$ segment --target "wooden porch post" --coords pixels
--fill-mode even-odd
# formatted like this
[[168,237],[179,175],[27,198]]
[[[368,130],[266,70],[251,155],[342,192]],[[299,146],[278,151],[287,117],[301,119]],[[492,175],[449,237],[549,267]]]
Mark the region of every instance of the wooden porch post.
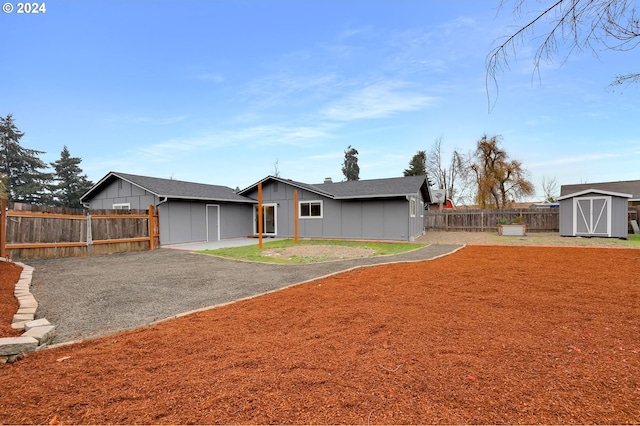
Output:
[[262,235],[263,231],[263,218],[262,195],[262,182],[258,183],[258,227],[259,245],[259,249],[262,249],[263,247]]
[[154,230],[155,229],[154,224],[154,211],[153,206],[154,205],[150,204],[148,210],[149,218],[148,220],[149,230],[150,246],[149,244],[150,250],[154,250],[155,239]]

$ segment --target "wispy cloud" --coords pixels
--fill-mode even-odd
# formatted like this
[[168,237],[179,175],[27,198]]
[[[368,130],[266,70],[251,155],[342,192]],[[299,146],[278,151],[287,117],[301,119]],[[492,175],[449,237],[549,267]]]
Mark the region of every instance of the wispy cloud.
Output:
[[196,79],[206,81],[210,81],[216,83],[220,83],[224,81],[225,80],[223,76],[221,74],[217,73],[200,73],[202,74],[197,74],[195,77]]
[[281,72],[249,82],[241,92],[243,100],[255,107],[264,108],[294,104],[298,104],[304,101],[310,101],[322,97],[325,92],[334,90],[337,83],[338,85],[337,76],[333,73],[302,75],[293,75]]
[[406,82],[393,81],[381,81],[373,83],[348,95],[342,99],[335,102],[322,110],[322,115],[330,120],[345,121],[385,117],[401,112],[417,110],[434,105],[439,98],[419,94],[417,85]]
[[605,153],[594,153],[592,154],[587,154],[583,155],[559,158],[554,159],[547,161],[543,163],[535,163],[530,165],[531,168],[547,168],[550,166],[560,166],[583,163],[593,162],[607,159],[618,158],[623,154]]
[[242,145],[246,150],[255,147],[268,145],[309,146],[332,137],[329,132],[332,126],[298,126],[276,125],[264,125],[228,130],[204,132],[197,136],[173,139],[135,149],[128,152],[127,156],[138,158],[143,158],[147,161],[156,162],[165,162],[174,161],[182,156],[196,152],[202,153],[221,148]]
[[182,115],[178,116],[163,118],[157,118],[149,116],[133,116],[111,117],[109,121],[127,124],[141,124],[158,125],[158,126],[174,124],[185,120],[189,117],[186,115]]

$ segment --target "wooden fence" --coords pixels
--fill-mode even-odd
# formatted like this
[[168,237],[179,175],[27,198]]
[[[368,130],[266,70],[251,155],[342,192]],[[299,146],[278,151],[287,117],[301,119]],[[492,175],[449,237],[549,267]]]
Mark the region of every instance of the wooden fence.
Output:
[[538,208],[534,209],[502,209],[504,210],[490,209],[456,210],[430,211],[425,214],[425,226],[427,230],[463,231],[481,232],[486,231],[497,231],[498,225],[500,219],[511,221],[520,216],[522,216],[527,227],[527,232],[555,232],[559,231],[559,209],[551,208]]
[[[492,209],[428,211],[424,216],[426,230],[463,231],[481,232],[486,231],[497,231],[499,218],[511,221],[521,215],[527,227],[527,232],[559,232],[559,208],[536,208],[532,209],[506,209],[500,210]],[[640,206],[633,206],[628,209],[628,219],[629,233],[633,233],[630,220],[637,220],[640,216]]]
[[153,249],[159,246],[159,225],[158,214],[151,205],[148,210],[84,210],[32,205],[19,203],[9,203],[8,209],[4,200],[0,212],[0,255],[16,259],[44,258],[85,256],[89,255]]

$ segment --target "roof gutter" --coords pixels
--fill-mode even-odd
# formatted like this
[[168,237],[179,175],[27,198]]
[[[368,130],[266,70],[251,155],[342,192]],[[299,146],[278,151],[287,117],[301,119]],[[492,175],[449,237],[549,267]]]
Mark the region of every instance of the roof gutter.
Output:
[[[164,199],[160,200],[160,202],[158,202],[155,206],[156,210],[158,206],[167,202],[168,200],[168,196],[164,196]],[[160,196],[159,197],[160,199]]]

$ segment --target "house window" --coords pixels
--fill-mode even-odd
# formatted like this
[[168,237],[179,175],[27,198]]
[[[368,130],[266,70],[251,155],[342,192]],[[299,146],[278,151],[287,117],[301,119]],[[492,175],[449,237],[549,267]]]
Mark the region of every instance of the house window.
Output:
[[131,208],[130,203],[114,203],[113,205],[113,209],[118,210],[130,210]]
[[425,211],[424,203],[423,201],[420,201],[420,217],[424,217],[424,209]]
[[300,201],[299,204],[299,218],[323,218],[323,205],[322,201]]
[[416,215],[416,209],[417,205],[416,200],[414,197],[411,197],[410,200],[410,217],[415,217]]

